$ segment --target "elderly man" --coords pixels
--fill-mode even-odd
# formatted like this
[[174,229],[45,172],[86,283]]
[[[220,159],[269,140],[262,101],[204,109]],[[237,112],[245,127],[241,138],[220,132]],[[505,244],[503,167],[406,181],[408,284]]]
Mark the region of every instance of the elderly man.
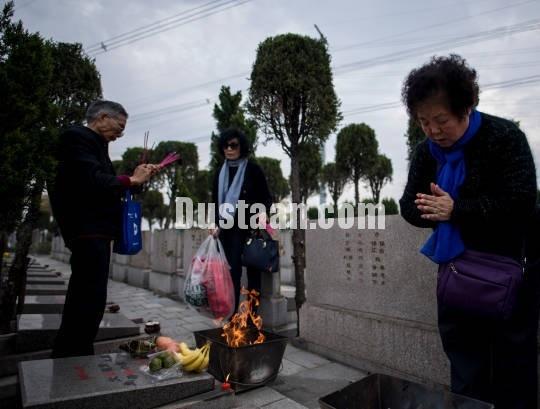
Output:
[[61,326],[54,345],[52,357],[60,357],[90,355],[94,354],[93,343],[103,316],[106,302],[111,243],[119,235],[121,223],[121,198],[126,189],[146,183],[159,167],[155,165],[139,165],[131,176],[126,175],[116,176],[108,151],[108,144],[122,136],[128,117],[126,110],[118,103],[110,101],[96,101],[90,105],[86,114],[87,126],[71,126],[60,137],[57,174],[54,184],[48,188],[53,212],[66,245],[72,252],[70,263],[72,271],[65,302]]

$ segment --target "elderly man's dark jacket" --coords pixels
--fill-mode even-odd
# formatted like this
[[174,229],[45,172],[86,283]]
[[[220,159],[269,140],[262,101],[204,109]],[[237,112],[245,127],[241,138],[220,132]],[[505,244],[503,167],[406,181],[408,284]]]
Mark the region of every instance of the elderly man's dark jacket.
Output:
[[56,219],[63,237],[67,245],[75,238],[95,237],[116,238],[119,232],[121,220],[121,198],[125,188],[116,174],[108,153],[108,144],[102,136],[87,127],[81,126],[73,126],[66,130],[60,137],[57,172],[54,183],[48,188],[53,214]]

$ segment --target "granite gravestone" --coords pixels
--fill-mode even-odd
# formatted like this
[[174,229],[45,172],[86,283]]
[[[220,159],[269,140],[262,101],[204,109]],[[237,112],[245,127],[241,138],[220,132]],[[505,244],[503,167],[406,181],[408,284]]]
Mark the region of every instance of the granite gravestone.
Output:
[[65,295],[67,292],[67,285],[47,284],[28,284],[26,287],[26,295]]
[[343,229],[336,225],[330,230],[317,229],[306,231],[306,287],[307,301],[300,311],[301,334],[311,350],[340,361],[374,372],[384,369],[387,373],[405,374],[410,378],[446,383],[448,375],[448,365],[440,343],[436,319],[436,281],[437,267],[418,252],[430,231],[418,229],[409,225],[399,216],[387,216],[385,229]]
[[135,255],[131,256],[127,267],[125,281],[131,285],[142,288],[149,288],[149,278],[151,263],[152,245],[152,232],[148,231],[142,231],[142,243],[143,243],[141,251]]
[[61,285],[65,286],[66,282],[62,279],[57,277],[34,277],[31,276],[27,277],[27,285],[39,285],[43,284],[50,285]]
[[65,301],[65,296],[60,295],[54,296],[55,295],[50,296],[46,295],[42,296],[26,296],[25,299],[23,309],[23,314],[62,314],[63,308]]
[[177,263],[176,258],[177,244],[179,233],[174,229],[158,230],[153,232],[153,247],[151,263],[151,271],[149,277],[149,288],[159,294],[166,295],[174,294],[176,288],[175,284],[176,278]]
[[207,373],[195,374],[184,374],[180,372],[178,377],[161,381],[143,372],[142,368],[148,360],[135,359],[124,353],[118,354],[113,353],[96,356],[79,357],[21,362],[18,367],[23,408],[44,409],[69,409],[98,408],[117,409],[133,408],[144,409],[164,405],[191,396],[212,390],[214,386],[214,378]]

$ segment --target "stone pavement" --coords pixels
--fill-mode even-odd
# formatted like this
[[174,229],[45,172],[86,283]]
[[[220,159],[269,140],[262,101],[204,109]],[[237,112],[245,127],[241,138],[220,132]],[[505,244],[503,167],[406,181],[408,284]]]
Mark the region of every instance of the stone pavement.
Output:
[[[253,408],[280,409],[319,408],[318,402],[319,398],[366,376],[364,372],[336,363],[317,355],[298,348],[289,343],[286,349],[282,368],[276,380],[266,386],[214,401],[200,403],[200,408]],[[215,327],[212,320],[199,315],[182,302],[157,295],[151,291],[131,286],[127,284],[109,280],[108,293],[108,301],[120,305],[120,312],[130,319],[140,319],[142,333],[145,321],[154,320],[160,321],[162,334],[187,343],[192,346],[196,343],[191,332]],[[61,272],[64,278],[70,275],[69,265],[48,257],[36,256],[37,261],[42,265],[48,264],[50,268]],[[180,408],[184,405],[171,404],[161,408],[166,409]]]

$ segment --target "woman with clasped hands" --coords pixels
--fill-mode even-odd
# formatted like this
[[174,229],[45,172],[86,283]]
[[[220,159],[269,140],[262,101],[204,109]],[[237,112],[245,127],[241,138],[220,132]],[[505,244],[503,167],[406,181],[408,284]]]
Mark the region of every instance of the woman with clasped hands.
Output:
[[[410,72],[403,85],[402,97],[411,118],[419,124],[427,138],[417,146],[411,161],[407,183],[400,204],[403,217],[414,226],[435,229],[420,252],[441,266],[449,265],[468,251],[481,252],[516,263],[521,262],[525,231],[534,211],[537,191],[535,166],[526,137],[516,124],[509,120],[479,112],[476,108],[479,101],[477,74],[459,55],[434,57],[426,64]],[[451,388],[453,392],[493,403],[497,409],[536,409],[537,381],[537,344],[538,308],[534,298],[533,280],[526,274],[517,293],[516,303],[511,316],[502,322],[448,308],[438,295],[438,324],[444,350],[451,364]],[[517,263],[518,273],[522,275],[521,265]],[[480,302],[476,297],[471,303]]]

